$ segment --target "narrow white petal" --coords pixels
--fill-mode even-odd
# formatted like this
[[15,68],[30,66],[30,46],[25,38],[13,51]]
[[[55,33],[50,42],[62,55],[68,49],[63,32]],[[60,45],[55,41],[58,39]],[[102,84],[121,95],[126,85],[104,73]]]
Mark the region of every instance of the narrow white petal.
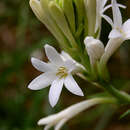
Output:
[[107,5],[104,9],[103,7],[102,13],[103,13],[111,7],[112,7],[111,3],[110,5]]
[[[102,10],[102,14],[103,13],[111,7],[112,7],[112,4],[108,5]],[[117,3],[118,7],[125,9],[127,7],[121,4],[118,4]]]
[[62,51],[61,54],[62,58],[64,61],[69,60],[73,60],[74,61],[70,55],[64,51]]
[[128,19],[123,25],[123,30],[125,34],[126,34],[130,33],[130,19]]
[[32,81],[28,86],[29,89],[35,90],[39,90],[48,86],[49,86],[56,77],[53,73],[45,72],[47,73],[44,73],[39,76],[33,80]]
[[66,60],[68,61],[65,61],[64,65],[68,70],[68,72],[70,72],[76,69],[76,67],[75,63],[71,60]]
[[113,28],[114,25],[112,19],[106,15],[102,15],[102,16]]
[[72,93],[79,96],[84,96],[84,95],[82,91],[72,76],[73,75],[68,75],[70,76],[67,76],[64,82],[66,88]]
[[[65,61],[70,60],[77,65],[75,66],[79,68],[85,69],[82,65],[77,62],[67,53],[63,51],[61,53],[62,59]],[[76,67],[76,69],[77,69],[77,68]]]
[[44,129],[44,130],[48,130],[54,125],[51,124],[49,124],[45,126]]
[[126,9],[126,6],[121,4],[119,4],[117,5],[121,8]]
[[42,72],[46,72],[51,70],[51,68],[49,64],[42,61],[36,58],[32,57],[31,60],[33,66],[38,70]]
[[122,24],[122,16],[120,10],[116,1],[117,0],[112,0],[112,8],[113,14],[114,26],[117,27],[121,28]]
[[63,125],[67,122],[67,121],[66,117],[65,119],[63,119],[56,125],[54,130],[60,130]]
[[128,33],[127,34],[125,37],[126,40],[130,40],[130,32]]
[[63,61],[60,55],[56,50],[56,49],[49,45],[45,45],[45,51],[48,58],[50,62],[54,63],[54,64],[58,65],[62,64]]
[[55,114],[53,114],[49,116],[43,118],[38,121],[38,125],[42,125],[51,124],[56,124],[58,120],[60,120],[58,116]]
[[110,38],[121,38],[122,36],[122,35],[118,30],[114,29],[110,32],[109,37]]
[[102,6],[103,8],[106,4],[108,0],[102,0]]
[[52,107],[54,107],[57,103],[61,93],[63,86],[63,80],[61,79],[57,79],[53,81],[49,91],[49,100]]

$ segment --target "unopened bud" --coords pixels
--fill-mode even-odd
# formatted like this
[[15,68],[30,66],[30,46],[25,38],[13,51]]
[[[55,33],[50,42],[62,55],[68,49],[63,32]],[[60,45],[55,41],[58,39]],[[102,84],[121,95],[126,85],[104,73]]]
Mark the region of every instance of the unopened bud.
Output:
[[99,60],[102,55],[103,55],[104,51],[104,46],[103,44],[100,40],[96,39],[92,38],[94,37],[86,37],[84,41],[87,52],[90,58],[91,65],[94,65],[95,64],[97,60]]

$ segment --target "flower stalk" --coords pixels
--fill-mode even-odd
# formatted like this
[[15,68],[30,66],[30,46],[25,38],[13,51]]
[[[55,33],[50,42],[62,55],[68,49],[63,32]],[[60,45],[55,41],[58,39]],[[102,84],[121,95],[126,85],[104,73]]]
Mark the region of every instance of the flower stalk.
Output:
[[110,83],[108,82],[102,81],[98,83],[100,84],[100,85],[106,89],[104,90],[107,90],[111,95],[117,99],[119,103],[124,104],[130,104],[130,95],[128,95],[128,94],[117,89]]

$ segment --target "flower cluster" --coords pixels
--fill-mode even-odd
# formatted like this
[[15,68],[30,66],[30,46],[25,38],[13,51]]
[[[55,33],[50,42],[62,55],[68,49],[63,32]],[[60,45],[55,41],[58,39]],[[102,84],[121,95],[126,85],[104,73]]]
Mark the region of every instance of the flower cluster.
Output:
[[[77,83],[74,79],[72,75],[77,74],[82,78],[87,80],[91,83],[95,83],[105,88],[112,96],[118,100],[128,103],[130,103],[130,97],[127,93],[123,93],[116,89],[109,83],[107,75],[107,63],[109,59],[113,54],[120,46],[124,41],[130,39],[130,18],[124,24],[122,21],[122,16],[119,8],[126,8],[124,5],[118,4],[116,0],[111,0],[111,4],[107,4],[109,0],[30,0],[30,5],[33,11],[39,20],[44,24],[57,40],[60,46],[63,50],[60,55],[52,46],[46,45],[44,46],[46,55],[49,61],[50,62],[46,63],[35,58],[31,59],[32,64],[35,68],[43,73],[32,81],[27,87],[33,90],[38,90],[46,87],[51,85],[49,93],[49,101],[52,107],[56,105],[60,96],[63,86],[72,93],[79,96],[83,96],[84,95],[81,89]],[[91,101],[85,101],[70,107],[63,111],[57,114],[44,118],[38,122],[39,125],[43,125],[48,124],[44,129],[47,130],[52,126],[56,125],[55,130],[59,130],[64,123],[77,114],[92,105],[100,103],[100,100],[94,99],[89,100]],[[112,29],[108,37],[108,42],[105,47],[103,43],[99,38],[100,38],[102,18],[103,18],[111,25]],[[112,8],[113,20],[108,16],[104,12],[110,8]],[[106,101],[101,100],[101,104]],[[109,101],[111,102],[111,97]]]

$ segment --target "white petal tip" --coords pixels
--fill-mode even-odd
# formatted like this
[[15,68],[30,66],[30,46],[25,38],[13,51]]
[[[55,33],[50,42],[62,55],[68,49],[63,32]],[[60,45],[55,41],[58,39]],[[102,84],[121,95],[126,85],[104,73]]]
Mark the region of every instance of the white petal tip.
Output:
[[76,95],[80,96],[84,96],[83,92],[81,92]]
[[28,87],[28,89],[33,90],[38,90],[36,88],[31,86],[30,84]]
[[44,125],[48,124],[48,117],[46,117],[41,119],[36,123],[39,125]]
[[41,120],[40,119],[37,123],[37,125],[42,126],[40,125],[45,125],[47,123],[45,123]]
[[42,125],[41,121],[40,119],[37,123],[37,125]]
[[31,62],[33,63],[36,59],[37,58],[31,57]]
[[53,109],[56,105],[56,103],[51,103],[50,101],[50,105]]
[[45,44],[44,47],[46,48],[50,48],[51,46],[47,44]]

